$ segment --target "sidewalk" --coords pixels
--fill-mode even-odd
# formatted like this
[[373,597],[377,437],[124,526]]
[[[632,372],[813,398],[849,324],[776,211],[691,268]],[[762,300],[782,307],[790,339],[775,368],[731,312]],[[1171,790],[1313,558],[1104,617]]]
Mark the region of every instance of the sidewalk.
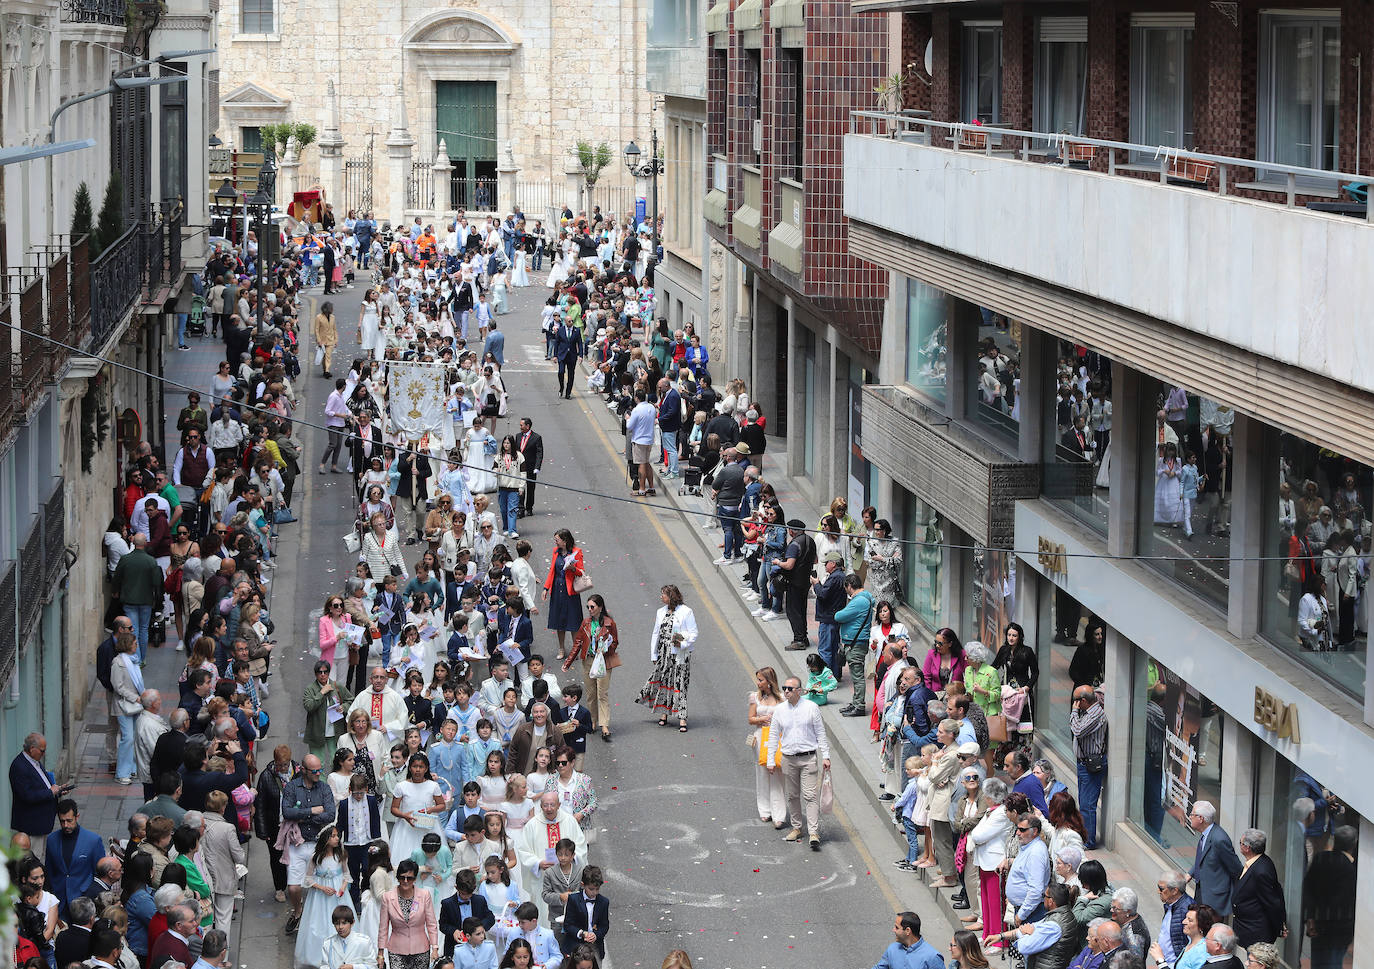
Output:
[[[868,717],[845,718],[837,715],[841,704],[833,702],[823,708],[832,754],[843,762],[856,780],[865,785],[874,807],[881,814],[890,813],[890,802],[879,800],[881,782],[894,776],[880,774],[877,763],[878,745],[872,741]],[[797,674],[804,682],[808,673],[804,661],[808,651],[785,651],[791,637],[787,621],[763,622],[750,614],[756,604],[743,598],[744,588],[736,581],[728,583],[738,597],[738,609],[732,616],[743,631],[749,622],[760,639],[771,647],[779,679]],[[701,546],[699,562],[704,569],[719,568],[710,564],[721,552],[721,531],[713,522],[715,508],[708,496],[679,495],[680,480],[659,481],[659,493],[674,508],[706,514],[686,516],[696,526],[692,530]],[[1153,879],[1128,870],[1121,856],[1100,846],[1087,855],[1103,864],[1112,888],[1131,887],[1140,898],[1139,913],[1154,937],[1163,914]],[[806,503],[795,480],[777,470],[786,467],[786,450],[771,437],[765,459],[764,481],[771,484],[788,519],[801,518],[812,529],[828,509]],[[961,917],[977,910],[955,910],[950,903],[954,890],[930,888],[934,869],[924,869],[911,873],[895,872],[892,881],[899,887],[905,878],[932,895],[951,924],[959,926]],[[890,845],[868,845],[881,861],[905,855],[907,846],[904,834],[894,825]],[[592,411],[616,439],[619,428],[603,406],[591,405]],[[813,604],[806,609],[810,644],[815,645],[817,627]],[[966,878],[971,901],[978,895],[976,876]],[[846,681],[835,695],[847,698],[852,688]],[[742,570],[727,566],[724,570],[742,577]],[[1072,771],[1065,780],[1074,790]]]

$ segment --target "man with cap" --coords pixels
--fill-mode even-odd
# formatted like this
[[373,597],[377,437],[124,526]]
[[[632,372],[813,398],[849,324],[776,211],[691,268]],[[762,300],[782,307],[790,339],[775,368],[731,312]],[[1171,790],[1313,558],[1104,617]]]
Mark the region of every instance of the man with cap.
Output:
[[834,615],[846,602],[844,583],[843,554],[835,549],[826,553],[822,561],[824,578],[812,577],[811,581],[816,598],[815,613],[818,624],[818,652],[823,662],[835,676],[837,682],[841,680],[844,668],[844,657],[839,648],[839,626]]
[[811,585],[810,581],[817,558],[817,548],[815,542],[807,533],[805,523],[799,519],[793,519],[787,522],[788,540],[782,558],[774,558],[769,565],[777,565],[783,575],[785,613],[791,628],[791,642],[788,649],[805,649],[809,646],[804,607]]

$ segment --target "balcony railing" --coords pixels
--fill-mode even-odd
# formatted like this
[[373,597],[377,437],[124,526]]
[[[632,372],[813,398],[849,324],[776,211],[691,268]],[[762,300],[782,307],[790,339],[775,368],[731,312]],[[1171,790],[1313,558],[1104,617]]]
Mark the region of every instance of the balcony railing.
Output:
[[124,24],[126,15],[126,0],[62,0],[61,15],[63,21],[77,23],[96,23],[117,26]]
[[20,550],[19,571],[19,605],[18,609],[19,629],[27,631],[34,627],[40,613],[45,592],[44,553],[44,535],[41,521],[36,517],[32,522],[27,536]]
[[[18,320],[21,331],[19,356],[11,356],[11,372],[15,407],[22,412],[35,400],[49,371],[49,345],[41,338],[47,331],[44,307],[45,285],[43,276],[39,275],[27,280],[20,280],[15,275],[6,279],[11,289],[19,289],[19,313]],[[9,304],[9,297],[7,293],[4,300]]]
[[4,333],[0,340],[0,442],[4,441],[12,425],[15,405],[15,397],[13,387],[11,363],[14,358],[11,350],[10,325],[11,311],[7,303],[0,307],[0,333]]
[[140,295],[143,285],[143,258],[144,234],[141,226],[136,225],[125,232],[119,239],[92,262],[90,277],[90,308],[93,351],[99,353],[112,333],[124,319]]
[[45,569],[43,588],[45,592],[53,587],[60,577],[65,564],[65,480],[59,477],[56,481],[52,492],[43,509],[42,526]]
[[142,250],[147,294],[145,298],[149,301],[155,300],[164,283],[166,227],[161,220],[152,220],[143,227],[144,236]]
[[[971,151],[1003,157],[1017,157],[1021,160],[1103,171],[1107,174],[1156,174],[1160,183],[1192,187],[1225,196],[1236,186],[1285,195],[1287,208],[1296,208],[1305,188],[1321,185],[1325,192],[1354,186],[1361,193],[1371,176],[1309,168],[1161,146],[1149,146],[1081,136],[939,121],[909,115],[860,110],[851,114],[851,133],[877,135],[953,151]],[[1361,215],[1374,223],[1374,209],[1359,201],[1332,205],[1317,203],[1308,207]],[[1247,172],[1263,182],[1237,183],[1236,173]],[[1131,158],[1151,158],[1150,164],[1132,163]]]
[[82,346],[90,333],[91,299],[91,264],[89,256],[88,237],[83,237],[72,242],[70,252],[70,289],[71,309],[69,325],[70,344],[74,346]]
[[49,356],[49,371],[55,378],[64,372],[70,352],[67,348],[71,343],[71,311],[69,281],[69,256],[64,252],[54,260],[49,268],[47,280],[48,292],[48,335],[53,342],[44,345]]
[[17,568],[15,562],[11,561],[0,566],[0,690],[7,686],[14,672],[18,654],[17,615]]

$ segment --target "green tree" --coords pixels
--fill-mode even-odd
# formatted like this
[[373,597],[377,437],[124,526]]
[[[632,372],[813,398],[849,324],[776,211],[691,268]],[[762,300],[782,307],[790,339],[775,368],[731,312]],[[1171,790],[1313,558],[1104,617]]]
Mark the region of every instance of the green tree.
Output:
[[295,137],[299,150],[303,151],[306,147],[315,142],[317,135],[317,129],[315,125],[303,122],[290,123],[290,135]]
[[93,208],[88,187],[84,181],[79,184],[75,195],[71,234],[73,241],[90,234],[93,226]]
[[576,154],[582,169],[584,179],[589,188],[596,184],[602,171],[613,161],[613,153],[611,148],[605,141],[595,145],[587,141],[581,140],[576,143]]
[[91,254],[92,258],[109,248],[125,232],[122,193],[122,180],[118,171],[113,171],[107,184],[94,233],[92,237]]

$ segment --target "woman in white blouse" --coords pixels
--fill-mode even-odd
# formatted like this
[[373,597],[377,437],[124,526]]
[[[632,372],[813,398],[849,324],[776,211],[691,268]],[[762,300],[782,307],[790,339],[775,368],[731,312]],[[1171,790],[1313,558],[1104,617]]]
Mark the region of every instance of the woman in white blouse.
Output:
[[678,718],[680,732],[687,732],[687,700],[690,678],[690,662],[698,631],[693,611],[685,605],[681,592],[676,585],[665,585],[660,589],[662,605],[657,612],[650,639],[650,656],[654,668],[635,702],[648,706],[659,715],[658,725],[665,726],[670,715]]

